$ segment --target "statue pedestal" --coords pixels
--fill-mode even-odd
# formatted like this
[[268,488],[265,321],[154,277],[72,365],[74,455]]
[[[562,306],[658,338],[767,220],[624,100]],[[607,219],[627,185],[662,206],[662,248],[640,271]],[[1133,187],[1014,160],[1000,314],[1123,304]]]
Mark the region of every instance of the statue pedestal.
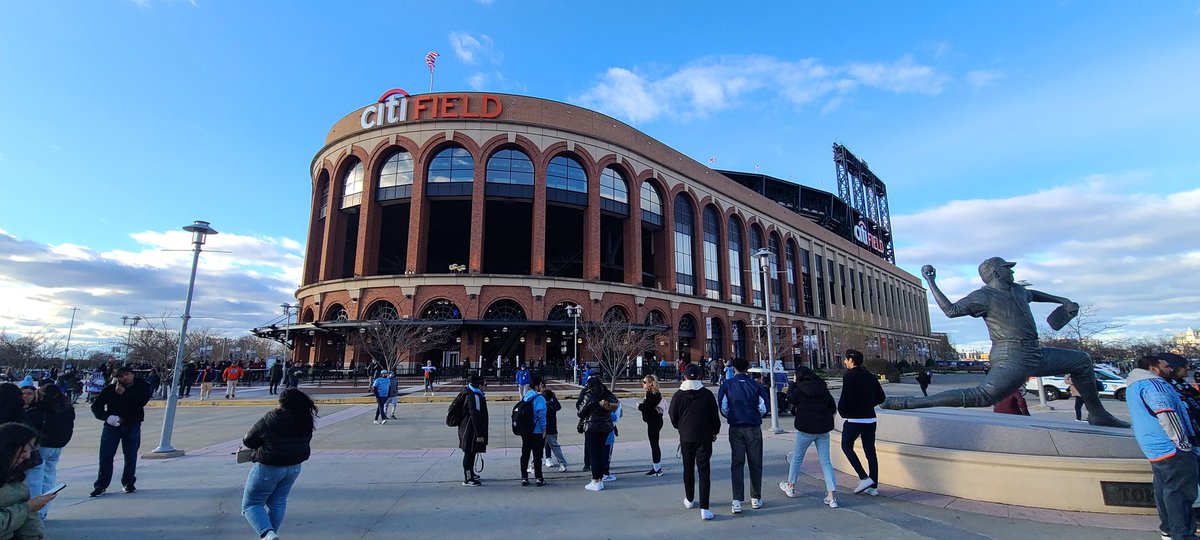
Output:
[[[876,445],[882,482],[900,487],[968,499],[1047,509],[1126,514],[1154,514],[1151,468],[1128,429],[1097,427],[1075,422],[993,413],[988,409],[931,408],[905,411],[878,410]],[[834,451],[832,458],[836,469],[854,475],[853,469],[840,451]],[[834,448],[841,444],[840,417],[830,438]]]

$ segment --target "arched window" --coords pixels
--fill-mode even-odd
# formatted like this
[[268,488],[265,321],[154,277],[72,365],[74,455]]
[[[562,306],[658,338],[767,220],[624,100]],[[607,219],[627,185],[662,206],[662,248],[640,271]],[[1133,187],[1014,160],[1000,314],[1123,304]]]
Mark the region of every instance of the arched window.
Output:
[[641,216],[642,220],[658,226],[663,226],[664,222],[662,201],[658,191],[651,182],[647,181],[642,183],[640,192],[641,204]]
[[786,253],[785,257],[786,275],[789,298],[789,311],[795,313],[799,313],[799,303],[797,285],[797,280],[795,274],[795,254],[794,243],[789,240],[786,244]]
[[734,358],[746,358],[746,329],[744,321],[732,321],[731,326],[732,354]]
[[347,170],[342,179],[342,187],[343,185],[341,209],[348,208],[361,204],[361,196],[363,185],[364,168],[361,162],[356,162],[353,166]]
[[[569,309],[573,310],[579,306],[573,302],[565,301],[564,302],[560,302],[553,307],[547,316],[547,320],[552,321],[572,321],[573,317],[570,313]],[[582,318],[582,313],[580,315]]]
[[779,275],[779,257],[781,253],[779,239],[777,235],[771,234],[769,238],[769,248],[772,254],[769,258],[769,279],[771,290],[771,295],[772,309],[779,310],[781,306],[781,287]]
[[301,318],[301,322],[309,323],[307,322],[313,322],[314,318],[314,313],[311,307],[310,308],[306,308]]
[[367,312],[366,320],[394,320],[399,318],[398,312],[393,304],[387,301],[378,301],[371,305]]
[[534,180],[534,167],[528,156],[519,149],[507,148],[496,152],[488,161],[486,171],[486,182],[498,184],[523,185],[533,186]]
[[711,317],[706,318],[707,329],[706,354],[709,359],[725,358],[724,341],[724,335],[723,326],[719,318]]
[[401,150],[388,158],[380,169],[376,199],[381,201],[411,197],[411,186],[413,182],[413,175],[414,167],[412,155],[407,151]]
[[586,173],[578,161],[568,156],[558,155],[551,160],[547,169],[547,187],[551,188],[582,193],[587,193],[587,178]]
[[503,299],[492,303],[487,309],[484,314],[483,319],[488,320],[511,321],[519,321],[526,320],[526,316],[523,308],[515,301],[508,299]]
[[628,205],[628,190],[626,181],[623,175],[618,171],[611,167],[607,167],[601,172],[600,183],[600,194],[602,198],[611,201],[624,205]]
[[451,146],[440,151],[429,164],[427,178],[429,183],[465,182],[472,182],[474,164],[472,155],[464,148],[457,146]]
[[630,319],[628,312],[625,308],[619,305],[615,305],[606,310],[603,320],[607,322],[614,322],[619,321],[628,323]]
[[676,196],[674,204],[676,289],[678,293],[691,295],[695,293],[695,284],[692,240],[694,235],[694,211],[690,202],[684,194],[680,193]]
[[328,178],[326,173],[323,171],[319,179],[319,202],[318,219],[323,219],[327,216],[330,192],[330,187]]
[[709,205],[704,208],[703,219],[703,247],[705,278],[705,297],[712,299],[719,299],[721,292],[720,269],[718,263],[718,251],[720,228],[720,218],[714,206]]
[[[751,287],[753,291],[753,304],[758,307],[763,307],[764,293],[762,286],[761,275],[761,271],[757,263],[751,260],[751,270],[750,274],[751,280]],[[763,242],[762,231],[756,226],[752,225],[749,227],[750,235],[750,249],[753,254],[764,247]]]
[[348,313],[342,305],[334,303],[329,307],[323,320],[326,321],[344,321],[349,319]]
[[649,326],[656,326],[665,325],[665,317],[663,313],[656,309],[650,311],[647,315],[645,319],[645,324]]
[[735,303],[744,303],[744,290],[742,282],[741,255],[743,248],[743,238],[742,229],[736,218],[731,215],[728,221],[728,241],[729,277],[731,288],[731,301]]
[[453,320],[462,319],[462,314],[455,304],[449,300],[445,299],[439,299],[430,302],[422,313],[421,319],[436,320]]

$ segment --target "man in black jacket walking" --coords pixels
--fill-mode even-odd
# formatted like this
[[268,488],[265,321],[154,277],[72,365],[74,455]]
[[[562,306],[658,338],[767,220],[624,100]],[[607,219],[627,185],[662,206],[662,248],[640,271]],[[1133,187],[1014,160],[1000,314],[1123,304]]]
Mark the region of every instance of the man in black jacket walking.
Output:
[[144,418],[144,408],[152,396],[152,389],[146,382],[135,378],[129,366],[122,366],[116,370],[114,382],[106,385],[91,406],[92,413],[98,419],[105,422],[101,436],[99,455],[99,472],[90,496],[97,497],[104,493],[111,482],[113,471],[113,461],[119,443],[123,452],[124,466],[121,481],[124,493],[136,492],[136,462],[140,445],[140,428]]
[[688,366],[684,372],[685,379],[671,400],[668,412],[672,425],[678,430],[682,457],[685,494],[684,507],[693,508],[697,502],[695,496],[695,473],[699,472],[699,501],[702,519],[711,520],[714,514],[709,510],[710,480],[710,461],[712,453],[712,445],[720,432],[721,420],[715,397],[700,381],[701,371],[698,366]]
[[[864,360],[862,353],[853,349],[847,349],[843,363],[848,371],[844,374],[842,389],[837,410],[844,420],[842,432],[841,448],[847,459],[855,470],[860,480],[853,493],[857,494],[865,492],[873,496],[878,495],[878,463],[874,444],[876,431],[877,420],[874,408],[885,401],[886,397],[877,377],[861,366]],[[854,448],[855,441],[861,437],[864,452],[868,465],[869,472],[864,470]]]

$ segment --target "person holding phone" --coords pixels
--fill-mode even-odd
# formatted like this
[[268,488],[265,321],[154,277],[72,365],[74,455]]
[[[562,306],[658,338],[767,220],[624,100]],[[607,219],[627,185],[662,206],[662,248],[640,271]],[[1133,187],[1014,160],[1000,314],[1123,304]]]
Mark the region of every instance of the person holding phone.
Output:
[[151,397],[153,390],[145,381],[136,379],[129,366],[122,366],[116,369],[113,382],[105,387],[91,405],[92,414],[104,423],[101,434],[98,475],[90,496],[97,497],[103,494],[111,482],[113,471],[113,461],[119,444],[123,453],[124,465],[121,481],[124,493],[135,493],[136,465],[141,438],[141,425],[144,420],[144,409]]
[[25,472],[37,442],[36,432],[28,426],[18,422],[9,422],[0,425],[0,468],[3,472],[0,485],[0,514],[7,518],[0,521],[0,538],[44,538],[44,524],[37,514],[56,496],[55,492],[32,497],[25,483]]

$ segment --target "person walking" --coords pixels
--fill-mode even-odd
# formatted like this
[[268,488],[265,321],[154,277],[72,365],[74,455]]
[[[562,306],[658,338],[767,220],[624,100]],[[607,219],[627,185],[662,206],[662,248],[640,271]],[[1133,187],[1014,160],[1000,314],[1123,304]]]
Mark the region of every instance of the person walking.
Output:
[[[842,433],[841,449],[859,477],[859,482],[853,492],[859,494],[864,492],[873,496],[878,496],[878,463],[875,447],[875,438],[877,423],[875,407],[885,401],[886,397],[877,377],[863,367],[863,354],[855,349],[846,349],[843,365],[847,370],[843,377],[843,385],[837,408],[844,421]],[[855,441],[861,439],[869,470],[865,472],[854,448]]]
[[766,388],[748,376],[749,363],[744,357],[733,360],[735,375],[720,387],[717,398],[721,413],[729,423],[729,442],[731,450],[732,514],[741,514],[744,497],[744,473],[748,461],[751,486],[751,507],[757,509],[763,506],[761,489],[762,485],[762,461],[763,445],[761,425],[770,398]]
[[180,397],[190,397],[190,393],[197,376],[197,369],[194,361],[189,361],[184,367],[183,371],[181,372],[179,393]]
[[462,419],[457,428],[459,441],[459,447],[463,454],[464,486],[470,486],[477,487],[482,485],[480,478],[476,473],[474,467],[477,455],[486,452],[488,440],[488,427],[489,421],[485,391],[487,384],[486,380],[480,375],[471,376],[470,382],[460,393],[462,410],[457,413],[461,415]]
[[111,483],[113,471],[113,461],[119,444],[122,450],[124,464],[121,480],[124,493],[135,493],[136,467],[141,438],[141,425],[144,420],[144,408],[151,398],[152,390],[146,382],[135,378],[131,369],[126,366],[116,367],[114,381],[106,385],[90,406],[95,418],[104,422],[102,429],[99,452],[99,470],[90,497],[97,497],[103,494]]
[[[33,426],[40,434],[38,450],[42,464],[38,468],[40,472],[40,478],[27,476],[26,481],[31,493],[44,494],[57,483],[57,467],[63,448],[71,441],[76,414],[68,396],[56,384],[48,384],[38,389],[34,407],[38,412],[38,425]],[[49,505],[39,510],[39,516],[43,521],[47,518]]]
[[653,375],[646,375],[642,381],[642,386],[645,391],[644,400],[637,406],[642,415],[642,419],[647,425],[648,436],[652,457],[652,466],[645,476],[662,477],[661,458],[661,451],[659,443],[659,436],[664,423],[663,417],[664,407],[658,379]]
[[932,380],[932,371],[928,368],[920,368],[915,378],[921,389],[923,396],[928,396],[927,390]]
[[398,407],[398,392],[399,382],[397,374],[393,373],[390,377],[391,382],[386,402],[384,408],[386,414],[390,411],[389,418],[392,419],[398,419],[395,415]]
[[431,361],[427,361],[425,366],[422,367],[423,374],[424,390],[423,395],[428,396],[433,395],[434,375],[437,369],[437,368],[433,366]]
[[591,472],[591,482],[584,487],[590,491],[600,491],[604,489],[602,478],[608,474],[609,457],[606,443],[608,436],[614,429],[611,413],[617,409],[619,401],[598,377],[588,377],[586,386],[579,396],[576,404],[577,414],[584,422],[585,459]]
[[221,374],[226,382],[226,390],[225,399],[236,399],[236,388],[239,381],[245,375],[245,371],[240,362],[229,365]]
[[1067,374],[1064,378],[1063,382],[1068,386],[1068,391],[1074,400],[1075,420],[1078,422],[1084,422],[1082,416],[1082,412],[1084,404],[1084,399],[1076,386],[1070,374]]
[[[683,477],[685,496],[683,506],[691,510],[699,502],[702,520],[710,520],[714,517],[709,508],[711,484],[710,473],[710,462],[712,454],[712,446],[720,433],[721,419],[716,399],[700,380],[701,374],[699,369],[693,366],[685,369],[684,379],[679,389],[672,397],[668,412],[673,427],[678,430],[683,467]],[[697,477],[699,482],[699,499],[695,491]]]
[[393,383],[388,370],[379,370],[378,377],[373,380],[371,387],[372,393],[376,400],[377,406],[373,423],[377,425],[382,425],[387,423],[387,417],[385,407],[390,391],[390,388]]
[[518,387],[518,396],[525,396],[530,388],[531,375],[526,365],[522,364],[515,374],[515,382]]
[[211,396],[213,386],[219,375],[216,369],[210,364],[205,364],[203,368],[195,379],[200,383],[200,401],[208,400]]
[[1193,430],[1191,418],[1179,395],[1165,379],[1171,373],[1170,358],[1161,354],[1141,357],[1127,379],[1126,400],[1134,436],[1141,450],[1150,463],[1155,504],[1160,521],[1160,531],[1164,538],[1191,540],[1196,539],[1192,506],[1197,497],[1197,460],[1194,452],[1197,434]]
[[162,379],[157,367],[152,367],[148,374],[146,376],[145,380],[152,390],[152,395],[154,399],[162,398]]
[[284,363],[280,360],[276,360],[272,365],[269,371],[269,394],[274,395],[278,394],[278,388],[283,379]]
[[558,441],[557,413],[562,407],[555,393],[543,383],[542,394],[546,401],[547,409],[547,421],[545,443],[545,467],[553,467],[557,460],[558,472],[566,472],[568,465]]
[[242,514],[262,540],[276,540],[285,515],[288,495],[300,474],[303,462],[309,459],[311,450],[310,446],[319,410],[316,404],[304,393],[297,389],[286,389],[278,396],[278,407],[268,412],[254,424],[242,441],[245,447],[252,449],[251,458],[253,465],[247,477],[242,500]]
[[542,380],[540,376],[531,376],[528,389],[521,399],[522,402],[528,402],[532,408],[533,426],[532,432],[520,435],[522,442],[520,460],[520,469],[522,478],[521,486],[529,486],[529,472],[534,472],[537,487],[545,486],[541,454],[545,445],[545,437],[547,418],[547,407],[545,398],[541,395],[542,385]]
[[835,402],[824,380],[809,368],[801,366],[796,369],[794,382],[789,385],[787,392],[787,401],[792,405],[794,413],[794,427],[797,431],[792,454],[787,480],[778,485],[786,496],[790,498],[795,496],[795,484],[809,446],[815,443],[826,489],[826,494],[822,502],[831,508],[838,508],[836,497],[836,481],[830,455],[830,433],[834,426]]
[[0,518],[0,538],[9,538],[39,540],[45,537],[43,521],[37,515],[57,495],[52,493],[32,497],[25,481],[25,472],[37,444],[37,434],[31,427],[19,422],[8,422],[0,425],[0,470],[3,474],[0,480]]

